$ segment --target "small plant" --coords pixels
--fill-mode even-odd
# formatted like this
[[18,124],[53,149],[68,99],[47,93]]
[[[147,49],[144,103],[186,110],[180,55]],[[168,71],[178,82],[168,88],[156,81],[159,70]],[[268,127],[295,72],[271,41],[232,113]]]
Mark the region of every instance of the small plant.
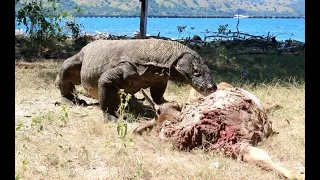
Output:
[[119,114],[119,118],[117,124],[117,132],[118,136],[122,139],[124,139],[127,134],[127,123],[124,117],[125,117],[126,111],[127,108],[130,100],[132,96],[131,95],[126,93],[122,90],[121,91],[120,89],[119,94],[121,98],[120,104],[117,113]]
[[122,90],[121,91],[120,89],[119,94],[121,98],[120,104],[118,109],[117,112],[119,115],[119,119],[123,119],[126,111],[126,109],[128,105],[130,98],[131,100],[131,95],[126,93]]
[[25,172],[26,169],[26,165],[27,167],[28,161],[26,160],[24,160],[22,161],[23,165],[23,169]]
[[70,160],[65,161],[67,162],[62,163],[58,166],[60,166],[60,168],[64,168],[69,164],[67,163],[72,163],[74,161]]
[[186,26],[177,26],[178,32],[180,33],[185,31]]
[[179,34],[178,39],[180,39],[180,34],[185,31],[186,26],[177,26],[177,27]]
[[79,153],[80,155],[80,153],[85,155],[85,159],[88,160],[89,158],[89,152],[84,145],[83,147],[82,145],[81,150]]
[[49,111],[45,116],[48,121],[52,122],[53,120],[53,112],[51,111]]
[[[187,26],[177,26],[178,32],[179,32],[179,36],[178,39],[180,39],[180,36],[182,33],[183,32],[185,32]],[[195,27],[190,27],[190,28],[187,33],[188,33],[188,39],[192,38],[190,36],[190,31],[195,29]],[[184,37],[181,38],[182,40]]]
[[64,125],[65,126],[69,120],[68,117],[67,105],[62,105],[61,108],[62,113],[59,118],[63,123]]
[[190,31],[195,29],[195,27],[190,27],[189,31],[188,32],[188,39],[190,40],[191,39],[190,32]]
[[138,163],[138,165],[137,169],[135,173],[135,177],[137,177],[141,176],[144,172],[144,170],[141,163]]
[[23,129],[24,127],[24,123],[20,121],[19,123],[18,121],[18,124],[15,130],[18,131]]
[[31,128],[32,127],[38,128],[37,129],[37,131],[40,132],[43,130],[43,117],[40,115],[38,115],[32,118]]
[[105,147],[109,146],[110,144],[111,146],[111,142],[108,138],[105,143]]
[[[32,118],[31,126],[32,128],[36,128],[38,132],[39,132],[43,131],[44,127],[44,123],[47,119],[48,121],[48,122],[52,123],[54,118],[53,117],[53,112],[51,111],[47,112],[40,113]],[[24,122],[19,122],[16,128],[16,131],[20,130],[26,126],[22,123]]]
[[19,174],[16,174],[15,179],[16,180],[20,180],[20,178]]
[[124,139],[127,134],[127,122],[123,120],[119,120],[121,121],[118,121],[117,126],[117,132],[118,136],[122,139]]
[[226,34],[226,29],[227,31],[228,24],[224,25],[219,25],[218,32],[220,34]]
[[26,169],[28,162],[27,160],[23,160],[22,163],[22,172],[16,174],[15,179],[15,180],[19,180],[22,175],[23,177],[25,170],[26,172]]

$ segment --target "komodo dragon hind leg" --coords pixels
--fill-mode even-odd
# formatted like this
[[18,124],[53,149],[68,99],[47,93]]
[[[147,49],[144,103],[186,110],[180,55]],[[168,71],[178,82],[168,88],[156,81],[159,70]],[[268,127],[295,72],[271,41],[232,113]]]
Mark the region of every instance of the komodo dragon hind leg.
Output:
[[118,92],[121,87],[121,85],[126,84],[126,80],[131,77],[136,76],[139,74],[134,70],[130,64],[124,63],[103,73],[100,77],[98,83],[98,87],[99,101],[101,109],[102,109],[105,121],[116,121],[118,118],[117,112],[120,102],[120,97],[118,93]]
[[77,60],[78,56],[76,55],[64,61],[61,68],[59,75],[57,76],[56,83],[60,90],[62,97],[62,99],[61,99],[63,103],[73,104],[77,104],[86,106],[88,104],[83,100],[79,99],[76,94],[76,90],[75,85],[77,85],[81,84],[80,73],[82,63]]

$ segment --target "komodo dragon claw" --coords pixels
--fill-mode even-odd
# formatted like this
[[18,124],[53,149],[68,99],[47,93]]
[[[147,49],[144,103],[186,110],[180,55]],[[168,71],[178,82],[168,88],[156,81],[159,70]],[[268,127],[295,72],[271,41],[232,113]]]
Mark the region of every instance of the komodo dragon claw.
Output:
[[106,112],[105,114],[104,112],[104,118],[105,122],[110,122],[111,121],[115,122],[119,119],[117,117]]
[[62,97],[61,98],[61,102],[57,101],[56,101],[53,103],[57,106],[58,105],[64,104],[71,105],[78,105],[83,106],[85,107],[90,105],[84,100],[78,98],[73,100],[72,101],[66,98]]

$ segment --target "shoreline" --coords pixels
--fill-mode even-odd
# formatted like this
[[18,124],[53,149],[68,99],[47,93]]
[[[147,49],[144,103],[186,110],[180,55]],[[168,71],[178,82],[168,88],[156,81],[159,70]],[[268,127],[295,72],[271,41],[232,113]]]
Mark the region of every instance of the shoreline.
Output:
[[[239,18],[237,17],[229,15],[231,16],[210,15],[148,15],[148,18]],[[140,15],[79,15],[77,16],[74,17],[81,18],[140,18]],[[265,16],[257,16],[239,17],[240,18],[260,18],[265,19],[263,18],[280,19],[305,19],[305,16],[273,16],[267,15]],[[15,17],[17,17],[16,15]]]
[[[148,18],[238,18],[233,16],[229,16],[207,15],[200,15],[196,16],[192,15],[187,15],[183,16],[177,15],[148,15]],[[138,15],[80,15],[82,16],[77,16],[75,17],[84,18],[140,18],[140,16]],[[305,16],[249,16],[247,17],[238,17],[241,18],[263,18],[282,19],[305,19]]]
[[[138,38],[136,33],[135,31],[134,36],[130,36],[126,34],[122,35],[115,35],[110,33],[102,32],[91,33],[87,32],[82,32],[80,36],[81,37],[91,38],[95,40],[104,39],[117,38],[136,39]],[[148,34],[145,36],[148,38],[156,38],[167,39],[175,41],[183,41],[190,40],[193,38],[191,36],[190,39],[186,38],[181,39],[169,37],[161,36],[156,36]],[[15,35],[16,37],[19,36],[27,37],[28,36],[24,31],[24,29],[15,29]],[[268,38],[267,37],[252,35],[245,33],[239,32],[239,34],[245,34],[253,37],[251,38],[253,39],[257,38],[261,40],[265,40]],[[305,42],[294,39],[288,39],[284,40],[277,40],[277,42],[281,42],[283,43],[289,41],[294,41],[305,44]],[[223,41],[229,41],[233,38],[237,38],[235,37],[229,36],[225,36],[224,39],[220,39]],[[201,39],[202,42],[210,43],[211,42],[218,41],[216,40],[203,40]],[[250,40],[250,38],[246,39],[234,39],[230,41],[236,40]],[[211,33],[215,34],[218,32],[213,32]],[[231,32],[230,34],[234,33],[238,33],[236,32]],[[207,38],[210,38],[212,36],[207,36]],[[68,35],[69,38],[72,38],[70,37],[72,36]],[[273,36],[270,36],[270,40],[272,37]]]

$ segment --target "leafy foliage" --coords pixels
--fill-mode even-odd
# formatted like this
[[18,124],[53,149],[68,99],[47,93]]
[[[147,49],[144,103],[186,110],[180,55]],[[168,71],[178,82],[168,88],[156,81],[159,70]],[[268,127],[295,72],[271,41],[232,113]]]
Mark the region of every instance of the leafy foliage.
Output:
[[224,25],[219,25],[218,32],[220,34],[225,34],[228,26],[228,24]]
[[[180,35],[184,32],[185,32],[185,30],[187,26],[177,26],[177,27],[179,34],[178,39],[180,39]],[[195,27],[190,27],[190,28],[187,33],[188,33],[188,35],[187,39],[188,39],[192,38],[190,36],[190,31],[195,29]],[[184,38],[183,36],[182,40]]]
[[[30,48],[30,50],[38,53],[38,56],[40,56],[42,50],[46,49],[50,49],[54,47],[57,43],[65,40],[71,32],[73,38],[77,39],[80,35],[80,30],[82,25],[77,23],[74,17],[68,13],[63,11],[59,9],[59,5],[58,0],[40,0],[28,2],[20,2],[20,0],[16,0],[15,3],[21,6],[16,12],[16,18],[18,26],[22,24],[26,27],[26,32],[28,35],[28,40],[25,45]],[[80,8],[76,6],[77,12],[81,12]],[[65,23],[65,25],[62,24]]]

